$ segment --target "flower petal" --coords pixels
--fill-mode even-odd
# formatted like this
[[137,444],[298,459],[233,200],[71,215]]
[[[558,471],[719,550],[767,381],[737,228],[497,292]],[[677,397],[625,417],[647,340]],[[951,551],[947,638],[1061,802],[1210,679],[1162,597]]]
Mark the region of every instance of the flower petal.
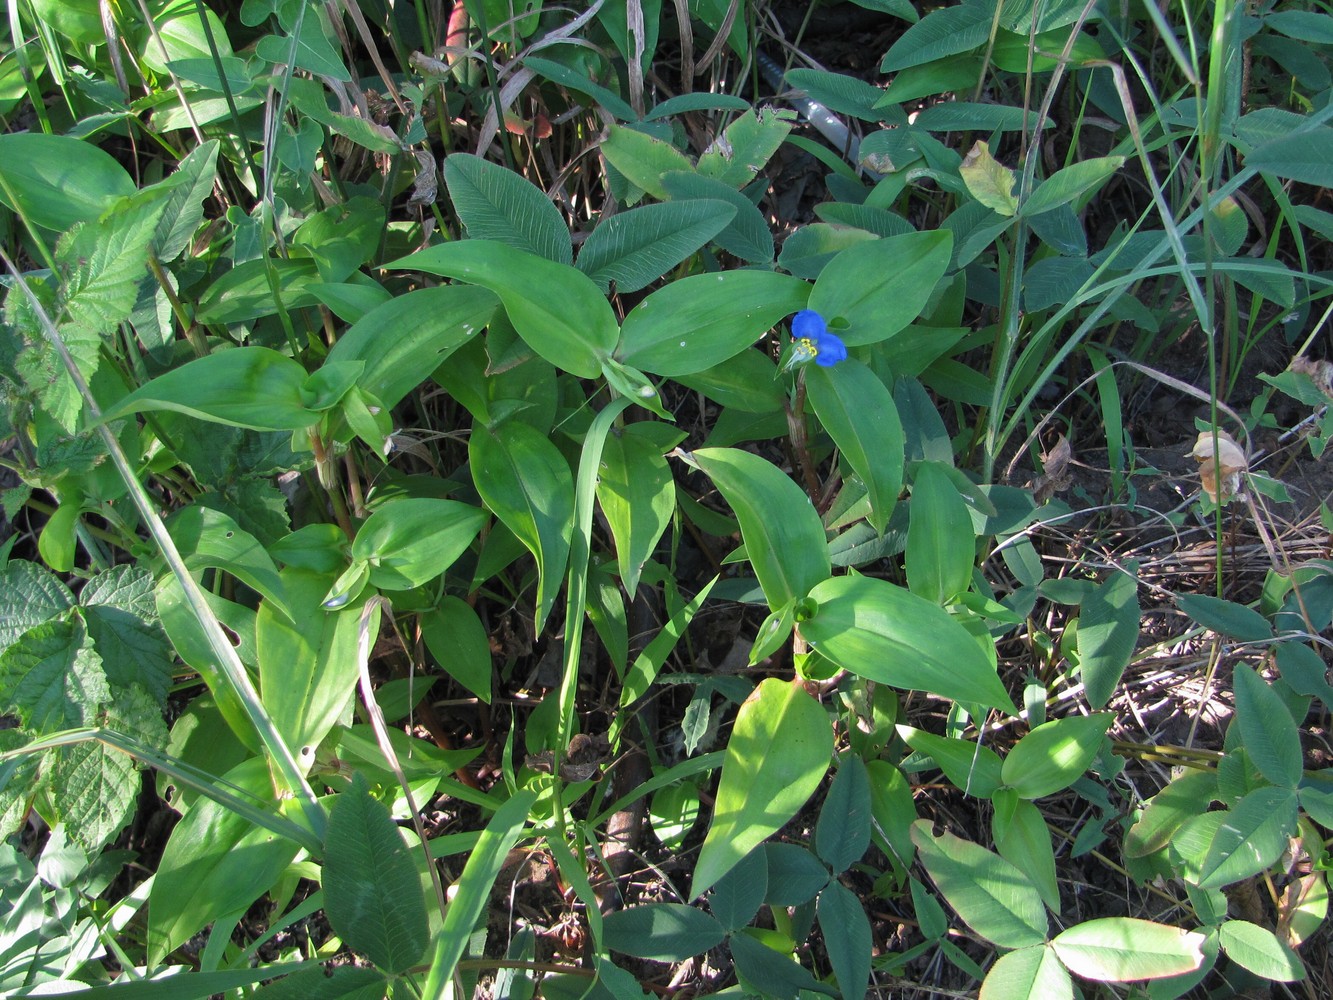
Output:
[[827,329],[825,321],[817,311],[807,309],[797,312],[791,322],[792,337],[797,340],[806,339],[817,341],[827,335]]
[[848,357],[848,351],[844,343],[838,336],[827,332],[817,339],[816,363],[823,367],[831,367],[844,360]]

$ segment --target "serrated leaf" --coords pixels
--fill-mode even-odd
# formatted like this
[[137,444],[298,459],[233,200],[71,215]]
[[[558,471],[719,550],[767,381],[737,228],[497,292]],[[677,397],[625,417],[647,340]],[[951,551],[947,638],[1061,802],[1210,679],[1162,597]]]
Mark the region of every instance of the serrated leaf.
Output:
[[60,615],[76,603],[74,595],[60,579],[39,564],[24,560],[13,560],[0,569],[0,653],[17,641],[28,629]]
[[400,973],[421,959],[428,940],[426,904],[417,867],[387,808],[371,795],[364,776],[355,773],[350,789],[339,795],[330,811],[322,879],[326,911],[330,924],[346,944],[368,957],[387,973]]
[[454,207],[472,239],[493,240],[562,264],[573,264],[573,255],[568,230],[559,211],[547,196],[519,173],[471,154],[458,152],[445,157],[443,173]]
[[69,836],[91,855],[99,850],[118,834],[132,816],[141,786],[141,777],[133,759],[127,754],[110,748],[97,741],[89,740],[60,750],[49,772],[48,779],[58,800],[60,813]]
[[42,735],[93,723],[99,708],[110,702],[112,694],[98,656],[80,621],[53,620],[31,628],[0,656],[0,704],[5,712],[16,715],[26,729]]

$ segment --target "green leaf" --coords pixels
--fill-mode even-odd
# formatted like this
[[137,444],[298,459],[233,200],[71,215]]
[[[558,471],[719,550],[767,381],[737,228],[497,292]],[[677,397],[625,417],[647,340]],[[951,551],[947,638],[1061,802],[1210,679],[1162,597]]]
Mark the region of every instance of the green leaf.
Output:
[[979,1000],[1074,1000],[1073,984],[1068,972],[1048,945],[1042,944],[1020,949],[1000,956],[988,972],[982,984]]
[[695,172],[693,166],[687,158],[668,143],[632,128],[610,125],[608,137],[599,147],[607,162],[639,188],[661,201],[667,200],[668,195],[661,182],[662,175],[671,171]]
[[1048,924],[1041,897],[1020,871],[1008,862],[978,845],[945,832],[938,837],[933,836],[929,821],[921,820],[912,825],[912,837],[920,859],[941,893],[965,923],[986,940],[1005,948],[1020,948],[1045,943]]
[[302,258],[264,258],[244,261],[212,282],[200,298],[195,316],[197,322],[207,325],[229,325],[249,322],[278,314],[279,302],[288,310],[316,305],[319,301],[309,288],[322,280],[317,264],[313,260]]
[[1066,930],[1052,940],[1051,947],[1067,968],[1085,978],[1103,982],[1126,982],[1144,979],[1155,979],[1188,973],[1202,965],[1204,935],[1150,921],[1126,917],[1110,917],[1087,921]]
[[721,924],[712,916],[694,907],[675,903],[652,903],[627,908],[610,913],[605,917],[603,944],[608,949],[641,958],[664,962],[678,962],[708,951],[722,942],[726,934]]
[[80,506],[77,500],[63,502],[47,519],[38,538],[38,552],[44,563],[57,573],[67,574],[73,569],[77,548],[77,531]]
[[306,407],[301,391],[308,374],[298,362],[265,347],[244,347],[225,350],[191,361],[146,383],[103,413],[103,421],[116,420],[137,412],[166,409],[214,422],[259,430],[296,430],[316,424],[320,415]]
[[999,811],[992,815],[995,844],[998,854],[1025,874],[1040,894],[1048,909],[1057,914],[1061,913],[1060,898],[1051,835],[1042,814],[1030,801],[1018,800],[1013,803],[1015,809],[1003,829],[999,829]]
[[76,603],[74,595],[59,578],[37,563],[24,560],[13,560],[0,569],[0,653],[12,645],[30,628],[60,615]]
[[1260,872],[1274,864],[1288,847],[1288,839],[1297,826],[1297,795],[1289,788],[1261,787],[1245,795],[1225,816],[1225,822],[1218,827],[1199,869],[1198,885],[1202,888],[1221,888]]
[[873,940],[870,924],[860,901],[856,895],[834,879],[819,895],[816,910],[829,959],[841,994],[845,998],[866,996],[870,977]]
[[347,945],[371,959],[377,967],[391,974],[402,972],[421,959],[428,940],[426,904],[416,864],[388,809],[371,795],[365,777],[355,773],[350,788],[338,795],[330,811],[322,879],[326,912],[331,926]]
[[753,181],[787,138],[795,122],[795,113],[766,107],[757,111],[742,113],[724,130],[720,142],[716,141],[700,156],[697,169],[700,175],[716,180],[738,190]]
[[341,335],[325,360],[325,365],[349,361],[364,361],[365,365],[356,383],[387,407],[393,407],[422,382],[459,347],[474,337],[489,323],[497,305],[494,295],[485,289],[467,286],[445,286],[412,290],[376,306]]
[[722,406],[749,413],[767,414],[781,412],[786,397],[775,362],[760,350],[743,350],[738,354],[704,371],[675,377],[675,381],[702,394]]
[[920,315],[949,265],[952,248],[952,233],[943,229],[864,241],[842,250],[821,270],[806,307],[817,311],[849,347],[878,343],[903,330]]
[[641,289],[690,256],[727,226],[736,214],[735,208],[726,202],[711,200],[688,200],[642,206],[618,213],[598,225],[588,237],[580,251],[577,267],[605,290],[613,280],[619,293],[632,292]]
[[1245,156],[1245,166],[1266,174],[1323,187],[1333,186],[1333,128],[1320,126],[1298,133],[1287,134],[1260,144]]
[[51,620],[28,629],[19,641],[0,654],[0,705],[5,713],[17,716],[24,728],[38,734],[47,734],[94,723],[100,708],[111,701],[112,695],[98,656],[81,622],[77,620]]
[[818,982],[810,972],[787,956],[763,944],[748,933],[742,932],[732,936],[729,942],[736,973],[747,995],[756,995],[777,1000],[797,1000],[803,991],[815,991],[828,994],[834,992],[827,986]]
[[943,605],[956,599],[970,588],[976,557],[976,540],[969,509],[942,463],[922,462],[916,468],[909,513],[909,523],[906,543],[905,568],[911,592],[933,603]]
[[384,975],[376,969],[344,965],[332,968],[320,968],[292,974],[262,987],[253,994],[253,1000],[382,1000],[387,984]]
[[[438,245],[385,265],[392,269],[413,269],[454,278],[492,290],[500,299],[517,333],[537,354],[574,375],[590,379],[600,373],[601,363],[615,346],[619,333],[614,313],[598,286],[576,269],[491,240],[466,240]],[[552,295],[551,289],[559,289],[559,295]]]
[[1300,781],[1303,774],[1303,751],[1297,726],[1281,697],[1247,664],[1237,662],[1233,676],[1237,720],[1244,746],[1254,764],[1265,778],[1276,785],[1294,788]]
[[[708,895],[710,911],[728,932],[733,932],[749,924],[765,901],[768,893],[769,858],[764,845],[750,852],[715,883]],[[820,870],[828,877],[821,864]]]
[[[210,923],[225,916],[243,913],[253,902],[271,888],[299,851],[299,845],[255,824],[213,800],[200,797],[172,831],[158,867],[149,898],[148,949],[149,963],[160,964],[165,957]],[[227,786],[244,793],[271,808],[275,807],[272,779],[265,759],[251,758],[229,771],[223,779]]]
[[1191,819],[1207,811],[1211,802],[1217,795],[1217,777],[1215,771],[1189,770],[1176,778],[1149,800],[1142,816],[1126,834],[1124,852],[1130,858],[1144,857],[1167,846],[1181,826]]
[[209,568],[223,569],[262,595],[291,620],[295,620],[286,604],[283,585],[276,566],[267,552],[254,537],[245,532],[229,517],[218,511],[196,505],[181,509],[166,520],[166,525],[187,567],[193,572]]
[[1016,710],[988,657],[972,635],[939,606],[878,578],[845,576],[826,580],[808,594],[819,605],[815,616],[799,625],[801,634],[819,654],[849,672],[900,688],[922,690],[967,703],[995,707],[1016,714]]
[[1022,204],[1021,214],[1027,217],[1036,216],[1074,201],[1104,184],[1124,164],[1125,156],[1108,156],[1091,158],[1074,163],[1057,171],[1041,183]]
[[1182,611],[1199,624],[1220,634],[1243,641],[1262,641],[1273,636],[1272,626],[1261,614],[1246,606],[1207,595],[1177,594],[1176,600]]
[[862,858],[870,843],[872,814],[869,779],[863,759],[855,754],[843,755],[820,812],[816,827],[815,848],[820,858],[826,862],[836,875],[845,871]]
[[256,641],[263,705],[288,745],[299,750],[316,747],[350,707],[355,691],[358,670],[356,657],[358,614],[327,614],[321,604],[332,583],[331,576],[290,567],[282,572],[281,577],[294,620],[276,612],[271,604],[263,601],[256,615]]
[[[523,66],[568,89],[591,98],[592,102],[621,120],[632,121],[638,118],[633,108],[615,93],[607,88],[595,83],[585,75],[557,61],[528,55],[523,58]],[[506,6],[500,9],[507,11],[511,9]]]
[[871,370],[855,359],[849,358],[832,367],[806,366],[805,377],[810,402],[821,423],[838,446],[841,456],[866,486],[871,508],[868,520],[877,533],[883,534],[902,487],[905,439],[894,401],[886,386]]
[[1102,744],[1106,732],[1115,717],[1109,714],[1077,715],[1047,722],[1034,728],[1013,747],[1005,759],[1002,769],[1002,779],[1024,799],[1036,799],[1061,791],[1078,779],[1091,764]]
[[1245,920],[1226,920],[1219,929],[1219,940],[1221,947],[1232,960],[1245,969],[1265,979],[1282,982],[1300,981],[1306,978],[1306,970],[1299,956],[1271,931]]
[[1004,217],[1011,217],[1017,213],[1018,201],[1015,192],[1016,178],[1013,170],[998,162],[990,152],[988,143],[978,140],[967,154],[959,168],[959,172],[969,192],[976,201]]
[[85,585],[80,594],[83,619],[112,688],[126,689],[137,683],[159,705],[163,704],[174,678],[170,646],[157,620],[153,578],[145,568],[123,565],[97,575]]
[[528,425],[511,420],[494,429],[474,428],[470,439],[469,456],[475,485],[487,507],[519,538],[536,559],[538,572],[537,603],[534,626],[537,635],[553,607],[569,554],[574,514],[573,478],[568,463],[549,439]]
[[[99,851],[117,835],[133,817],[143,780],[132,756],[93,740],[60,749],[49,773],[50,792],[58,803],[59,814],[71,839],[91,855]],[[129,701],[136,700],[139,708],[150,714],[165,738],[165,726],[160,719],[160,711],[142,691],[137,689],[128,695],[120,694],[118,707],[127,707]]]
[[889,73],[967,52],[984,44],[992,31],[992,11],[980,5],[964,4],[932,11],[905,31],[882,58],[880,73]]
[[598,500],[615,541],[618,568],[626,593],[633,595],[637,589],[640,575],[675,513],[675,485],[670,469],[657,444],[649,437],[634,430],[634,424],[611,433],[604,445],[596,490]]
[[763,845],[762,852],[767,864],[767,887],[764,901],[770,905],[783,906],[798,906],[814,899],[830,880],[830,875],[826,866],[804,847],[796,844],[770,843]]
[[1137,578],[1129,573],[1116,572],[1083,601],[1078,623],[1077,640],[1081,674],[1088,702],[1094,708],[1104,707],[1112,696],[1134,651],[1139,634],[1139,606],[1137,598]]
[[423,997],[443,996],[444,985],[451,980],[480,918],[487,911],[491,890],[509,851],[518,839],[537,796],[533,790],[519,792],[498,808],[478,839],[456,884],[457,891],[446,913],[442,931],[436,935],[434,950],[430,960],[430,971],[422,991]]
[[742,352],[785,317],[805,307],[809,289],[803,281],[773,272],[743,270],[695,275],[674,281],[650,294],[626,316],[616,357],[622,362],[649,373],[671,377],[704,371]]
[[[930,105],[917,114],[913,124],[916,128],[936,132],[977,131],[985,132],[1033,130],[1037,127],[1038,118],[1036,110],[1006,105],[954,101],[941,104]],[[1054,125],[1048,118],[1043,125],[1048,128]]]
[[566,265],[573,264],[573,255],[568,230],[559,211],[548,197],[519,173],[471,154],[458,152],[445,157],[443,173],[452,203],[470,238],[496,241],[526,252]]
[[726,751],[713,819],[693,874],[688,898],[695,899],[775,831],[781,828],[806,802],[826,772],[833,747],[832,729],[826,711],[801,686],[771,677],[763,682],[740,708]]
[[1001,760],[994,750],[982,744],[967,740],[944,737],[906,726],[898,726],[898,733],[913,750],[929,756],[954,786],[966,794],[979,798],[990,798],[1001,784]]
[[736,514],[749,558],[771,610],[776,610],[805,597],[815,585],[828,579],[832,570],[821,520],[806,496],[790,478],[761,457],[735,449],[712,448],[695,450],[693,460],[710,477]]
[[77,223],[94,221],[120,198],[133,195],[137,187],[128,172],[109,154],[90,143],[70,137],[29,131],[0,135],[0,202],[26,219],[33,226],[62,233]]
[[754,203],[743,193],[711,177],[704,177],[689,171],[670,171],[661,176],[661,184],[672,201],[696,200],[724,201],[735,210],[735,218],[713,237],[713,242],[724,250],[750,263],[763,263],[772,261],[775,253],[772,233],[766,220]]
[[185,249],[203,218],[203,203],[208,197],[215,181],[219,141],[210,140],[193,150],[179,162],[175,171],[168,180],[171,185],[171,192],[156,227],[153,243],[154,254],[162,262],[174,261]]
[[809,98],[836,113],[849,115],[865,121],[879,122],[884,116],[873,109],[885,93],[881,88],[852,76],[813,69],[793,69],[786,72],[785,79],[790,86],[804,92]]
[[[201,1000],[288,973],[298,974],[303,970],[313,975],[323,977],[329,972],[317,961],[264,965],[254,967],[208,972],[193,972],[183,975],[167,975],[153,980],[121,978],[109,985],[92,987],[79,991],[88,1000]],[[300,996],[304,1000],[368,1000],[363,996],[340,994],[332,995],[317,992]],[[265,1000],[272,1000],[267,990],[261,990],[256,997],[262,994]]]
[[437,606],[422,613],[419,620],[425,644],[442,669],[487,704],[491,701],[492,665],[489,641],[485,628],[475,610],[460,598],[446,594]]
[[352,559],[371,564],[369,582],[376,587],[395,590],[407,590],[434,579],[447,570],[472,543],[486,520],[485,512],[476,507],[453,500],[428,498],[402,498],[383,503],[359,528],[351,548]]

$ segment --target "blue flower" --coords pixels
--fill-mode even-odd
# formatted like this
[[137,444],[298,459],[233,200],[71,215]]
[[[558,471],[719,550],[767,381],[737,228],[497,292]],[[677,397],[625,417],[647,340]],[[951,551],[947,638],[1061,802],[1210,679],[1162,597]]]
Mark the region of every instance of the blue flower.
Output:
[[791,330],[794,343],[794,361],[803,361],[813,357],[818,365],[829,368],[849,357],[846,346],[839,336],[828,332],[824,318],[816,311],[807,309],[796,313],[791,322]]

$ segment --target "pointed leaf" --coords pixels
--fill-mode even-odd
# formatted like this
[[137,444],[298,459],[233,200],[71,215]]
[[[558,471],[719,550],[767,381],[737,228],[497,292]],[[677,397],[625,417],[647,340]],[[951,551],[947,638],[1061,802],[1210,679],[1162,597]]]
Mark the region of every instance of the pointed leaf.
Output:
[[563,264],[572,264],[573,256],[568,229],[559,211],[547,196],[519,173],[471,154],[458,152],[445,157],[443,171],[450,198],[471,239],[495,240],[522,251]]
[[911,592],[933,603],[942,605],[951,602],[970,589],[976,557],[976,538],[967,506],[942,463],[929,462],[917,465],[909,509],[909,521],[905,557],[905,568]]
[[603,449],[602,464],[596,489],[598,500],[615,540],[618,568],[627,594],[633,595],[637,588],[640,574],[670,522],[675,510],[675,487],[671,472],[659,446],[649,436],[638,432],[631,425],[609,435]]
[[864,762],[859,755],[849,754],[843,756],[820,813],[816,828],[815,846],[818,854],[836,874],[843,873],[862,857],[871,842],[871,801],[869,779]]
[[905,438],[894,401],[886,386],[871,370],[855,359],[849,358],[832,367],[806,366],[805,373],[809,400],[821,422],[838,447],[841,456],[866,486],[872,510],[867,519],[878,533],[883,533],[902,487]]
[[1290,788],[1262,787],[1246,794],[1225,816],[1225,821],[1218,826],[1199,869],[1198,885],[1202,888],[1220,888],[1256,874],[1275,863],[1288,847],[1288,839],[1297,826],[1297,797]]
[[117,420],[132,413],[156,410],[173,410],[207,421],[260,430],[295,430],[311,426],[320,418],[318,413],[306,407],[301,390],[308,376],[304,368],[292,359],[265,347],[241,347],[223,351],[191,361],[146,383],[104,412],[103,421]]
[[1033,729],[1016,744],[1005,759],[1002,771],[1003,780],[1024,799],[1034,799],[1053,794],[1069,786],[1086,771],[1102,745],[1104,735],[1114,719],[1111,714],[1096,714],[1089,716],[1072,716],[1048,722]]
[[921,860],[940,892],[969,927],[986,939],[1002,947],[1019,948],[1043,943],[1046,938],[1047,920],[1041,897],[1019,870],[998,856],[976,844],[945,833],[935,838],[928,821],[922,820],[913,824],[912,837]]
[[427,498],[391,499],[380,507],[359,527],[351,549],[352,560],[370,563],[369,581],[374,586],[395,590],[411,589],[439,576],[470,546],[487,519],[483,510],[454,500]]
[[537,560],[538,578],[535,630],[538,635],[553,606],[569,556],[574,514],[574,484],[569,465],[552,442],[527,424],[509,421],[494,429],[474,428],[468,449],[475,485],[487,507],[519,538]]
[[1013,713],[1017,711],[986,654],[972,635],[939,606],[881,579],[849,576],[824,580],[808,594],[819,608],[813,617],[799,624],[801,634],[819,654],[849,672],[904,689],[923,690],[968,703],[995,707]]
[[1001,785],[1001,758],[989,747],[973,741],[940,736],[906,726],[898,726],[898,733],[913,750],[929,756],[954,786],[969,795],[979,798],[990,798]]
[[726,752],[712,821],[693,875],[689,897],[696,898],[763,841],[790,820],[814,792],[827,769],[833,746],[831,723],[823,708],[800,686],[773,678],[763,681],[739,711]]
[[689,200],[647,205],[620,212],[599,224],[587,238],[579,253],[577,267],[605,289],[612,280],[620,293],[637,291],[661,277],[696,251],[729,225],[736,212],[732,205],[717,200]]
[[821,520],[806,496],[792,480],[765,459],[736,449],[708,448],[693,452],[695,462],[712,480],[737,515],[749,558],[771,609],[776,610],[805,597],[812,587],[831,576],[831,566]]
[[982,984],[979,1000],[1074,1000],[1073,984],[1068,972],[1048,945],[1035,945],[1002,955],[989,970]]
[[805,307],[810,286],[795,278],[773,272],[743,270],[695,275],[674,281],[649,295],[626,316],[616,357],[624,363],[647,373],[671,377],[704,371],[742,352],[785,317]]
[[33,132],[19,132],[0,135],[0,202],[24,217],[32,225],[58,233],[66,231],[76,223],[94,221],[119,198],[134,194],[135,184],[127,171],[109,154],[91,143],[73,137]]
[[1277,785],[1293,788],[1300,782],[1303,772],[1303,751],[1296,724],[1281,697],[1247,664],[1237,662],[1233,676],[1237,720],[1244,746],[1251,760],[1265,778]]
[[579,377],[592,378],[600,373],[602,360],[610,354],[619,334],[614,313],[598,286],[576,269],[494,241],[473,239],[438,245],[385,265],[392,269],[413,269],[454,278],[492,290],[500,299],[517,333],[535,352],[553,364]]
[[400,973],[421,959],[427,943],[428,932],[425,899],[415,860],[386,807],[371,795],[365,778],[357,773],[349,789],[338,795],[330,812],[322,879],[325,898],[325,911],[334,930],[347,945],[369,958],[387,973]]
[[916,232],[856,243],[834,256],[821,270],[806,307],[819,312],[849,347],[877,343],[902,331],[920,315],[949,266],[952,249],[952,233],[944,229],[927,232]]
[[651,903],[627,908],[608,914],[604,921],[603,945],[608,949],[641,958],[664,962],[678,962],[708,951],[722,942],[726,934],[721,924],[712,916],[695,907],[673,903]]
[[1116,572],[1083,601],[1078,627],[1077,639],[1081,674],[1088,703],[1095,708],[1104,707],[1112,696],[1134,651],[1139,634],[1139,609],[1136,578],[1128,573]]

